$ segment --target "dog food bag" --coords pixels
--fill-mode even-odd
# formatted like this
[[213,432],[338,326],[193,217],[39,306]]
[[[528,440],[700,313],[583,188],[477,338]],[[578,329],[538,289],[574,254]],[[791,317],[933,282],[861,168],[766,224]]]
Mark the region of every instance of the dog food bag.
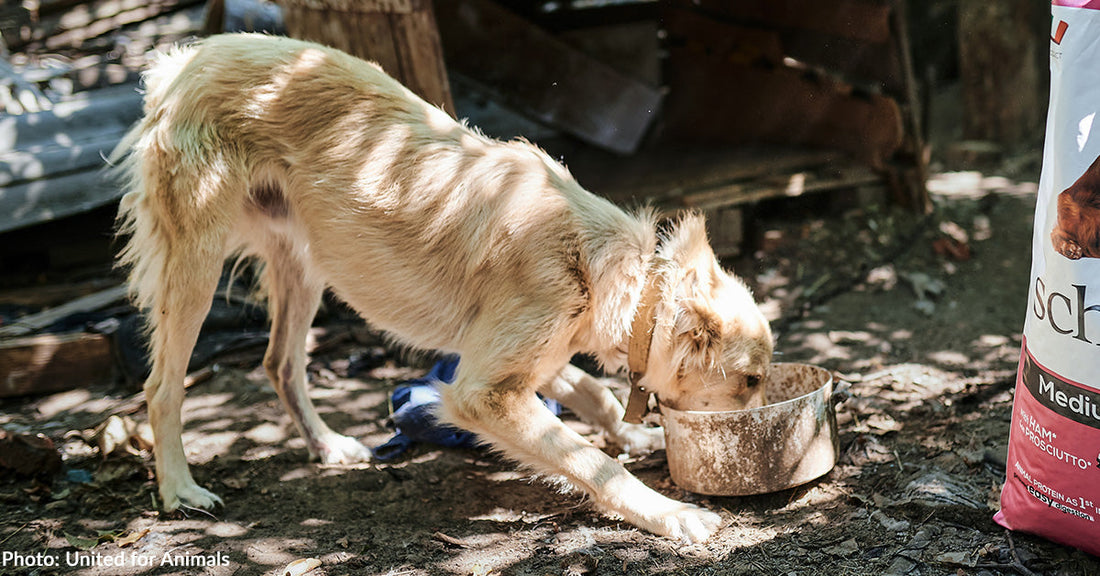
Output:
[[1035,214],[1030,293],[1024,328],[1024,340],[1016,381],[1005,482],[996,521],[1009,529],[1029,532],[1100,556],[1100,159],[1100,29],[1100,0],[1054,0],[1050,51],[1051,89],[1042,168]]

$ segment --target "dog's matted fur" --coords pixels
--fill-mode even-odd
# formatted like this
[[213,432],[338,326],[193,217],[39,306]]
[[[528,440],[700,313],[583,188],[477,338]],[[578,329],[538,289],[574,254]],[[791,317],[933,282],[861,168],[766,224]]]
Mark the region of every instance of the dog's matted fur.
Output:
[[590,352],[612,370],[625,367],[632,323],[647,285],[656,298],[647,310],[655,319],[643,385],[669,404],[727,409],[761,403],[761,386],[749,386],[765,373],[772,351],[771,332],[744,285],[721,269],[707,243],[701,218],[684,217],[659,244],[653,219],[646,214],[631,215],[581,188],[564,168],[529,143],[491,140],[422,101],[373,65],[320,45],[257,35],[225,35],[162,56],[145,75],[145,115],[116,152],[130,181],[120,212],[121,233],[130,236],[119,260],[129,267],[135,301],[149,313],[152,369],[145,386],[155,440],[156,469],[164,508],[213,507],[221,501],[192,480],[180,438],[184,372],[226,258],[242,254],[260,258],[273,326],[263,366],[314,457],[328,463],[366,461],[370,453],[356,440],[335,433],[318,417],[307,395],[304,342],[324,289],[330,289],[371,323],[413,346],[462,354],[456,382],[444,390],[443,418],[475,433],[527,467],[560,478],[587,493],[598,506],[655,533],[692,541],[704,540],[720,523],[717,514],[659,495],[553,416],[535,396],[539,390],[606,428],[615,442],[640,451],[661,445],[659,430],[622,423],[623,407],[599,382],[566,364],[575,352]]

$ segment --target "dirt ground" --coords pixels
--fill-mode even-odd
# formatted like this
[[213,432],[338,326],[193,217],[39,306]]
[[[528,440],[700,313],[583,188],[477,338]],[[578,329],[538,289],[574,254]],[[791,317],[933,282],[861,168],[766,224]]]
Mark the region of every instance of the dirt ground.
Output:
[[[252,355],[220,362],[217,373],[188,390],[185,442],[197,481],[223,496],[227,507],[214,513],[158,514],[149,453],[103,456],[83,431],[96,426],[134,392],[121,386],[3,402],[0,425],[11,431],[43,432],[60,446],[66,468],[49,484],[6,475],[0,482],[0,553],[21,555],[23,568],[8,557],[0,572],[39,574],[280,574],[309,566],[297,560],[316,559],[321,563],[308,574],[451,575],[711,574],[718,575],[893,575],[1100,574],[1100,559],[1028,535],[1010,534],[992,522],[1005,469],[1013,381],[1026,302],[1032,213],[1038,166],[1030,162],[983,172],[939,173],[931,181],[937,212],[926,218],[884,209],[845,209],[813,199],[761,208],[752,219],[759,250],[730,263],[754,288],[776,325],[778,360],[820,364],[851,385],[851,397],[838,407],[841,458],[832,472],[806,485],[770,495],[734,498],[700,497],[671,483],[663,452],[626,462],[646,483],[668,495],[720,511],[726,525],[707,543],[685,547],[594,512],[577,494],[562,494],[489,452],[419,445],[396,462],[347,468],[320,467],[306,462],[306,450]],[[397,382],[423,374],[430,362],[385,347],[360,335],[316,353],[310,369],[318,408],[332,426],[375,446],[390,438],[388,395]],[[328,328],[339,329],[340,314],[329,315]],[[591,430],[576,422],[577,429],[602,442]],[[67,566],[78,560],[95,566]]]

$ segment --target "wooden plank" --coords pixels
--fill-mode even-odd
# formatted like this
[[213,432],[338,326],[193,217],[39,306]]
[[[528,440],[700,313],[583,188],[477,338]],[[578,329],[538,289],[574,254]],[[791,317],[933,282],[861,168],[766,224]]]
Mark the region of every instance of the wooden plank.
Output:
[[687,10],[673,6],[663,11],[663,22],[667,35],[667,44],[671,47],[688,48],[693,51],[707,54],[711,58],[746,64],[751,64],[763,61],[775,66],[782,66],[785,52],[782,40],[778,31],[726,23],[704,15],[695,10]]
[[576,156],[569,159],[569,168],[583,185],[618,202],[626,204],[642,202],[663,203],[676,203],[688,191],[729,185],[762,178],[772,175],[811,170],[840,162],[844,154],[833,151],[812,151],[788,149],[740,150],[727,147],[675,147],[644,151],[613,162],[601,156]]
[[74,314],[98,310],[125,299],[128,288],[124,285],[118,285],[94,293],[41,312],[20,318],[15,323],[0,327],[0,338],[26,335],[45,328],[58,321]]
[[37,14],[41,16],[44,15],[56,13],[80,4],[86,3],[88,0],[38,0],[33,4],[37,4]]
[[848,87],[825,78],[812,78],[797,70],[751,66],[708,59],[696,52],[673,47],[667,74],[670,90],[666,105],[663,139],[667,142],[746,144],[767,143],[808,146],[845,151],[855,159],[877,167],[883,166],[901,144],[903,132],[900,110],[894,101],[881,95],[855,95]]
[[744,0],[673,0],[674,6],[693,7],[729,21],[778,28],[820,32],[836,36],[876,43],[884,44],[890,40],[890,8],[886,3],[869,0],[839,0],[824,2],[817,0],[771,0],[759,2],[748,2]]
[[316,12],[338,12],[341,17],[348,14],[379,13],[386,14],[409,14],[423,9],[429,4],[429,0],[281,0],[279,4],[303,7]]
[[680,200],[682,206],[705,211],[711,211],[730,206],[749,204],[771,199],[796,197],[808,194],[844,189],[852,189],[867,186],[880,186],[884,184],[882,176],[868,169],[852,169],[847,173],[831,177],[817,178],[801,173],[791,174],[776,178],[768,182],[732,183],[723,185],[695,188],[684,193]]
[[631,153],[637,148],[650,124],[659,111],[663,97],[658,89],[633,79],[584,54],[527,21],[487,0],[455,0],[437,2],[438,19],[446,60],[461,73],[497,92],[508,105],[540,121],[569,133],[589,143],[620,153]]
[[10,305],[24,306],[36,309],[59,305],[74,299],[117,285],[117,281],[106,278],[93,278],[84,281],[49,284],[21,285],[0,290],[0,302]]
[[[713,126],[712,109],[698,107],[702,101],[684,91],[698,90],[698,86],[680,86],[684,82],[698,82],[703,74],[695,74],[683,68],[707,66],[712,78],[728,77],[729,71],[718,72],[718,68],[764,62],[776,68],[774,82],[746,89],[754,79],[748,76],[724,85],[721,79],[712,79],[711,91],[742,90],[727,106],[738,106],[754,123],[730,126],[728,132],[746,143],[758,141],[837,147],[881,169],[900,203],[917,210],[927,210],[927,195],[923,187],[923,146],[920,139],[919,104],[916,100],[903,12],[899,2],[879,2],[887,15],[888,42],[882,43],[834,35],[827,32],[756,23],[733,24],[716,18],[730,18],[683,8],[683,2],[665,9],[671,57],[666,75],[672,88],[668,104],[670,133],[684,135],[695,126]],[[872,95],[857,95],[846,85],[822,76],[816,80],[784,61],[779,56],[793,58],[802,64],[819,67],[851,83],[883,90],[893,96],[888,100]],[[749,90],[775,93],[778,105],[757,101],[746,108],[744,101]],[[871,138],[861,140],[859,130],[867,130]],[[837,2],[838,10],[848,9],[850,3]],[[801,121],[784,124],[783,119]],[[748,49],[739,44],[742,37]]]
[[45,83],[64,78],[73,82],[73,92],[83,92],[87,90],[128,83],[135,86],[139,83],[140,67],[144,61],[136,62],[132,58],[117,54],[105,55],[92,54],[79,58],[70,63],[52,65],[48,67],[24,67],[20,74],[25,81],[35,83]]
[[569,30],[557,33],[557,37],[575,48],[623,73],[648,85],[657,86],[662,85],[661,66],[664,57],[660,26],[656,20],[601,26],[596,26],[573,30]]
[[112,376],[113,362],[109,338],[105,335],[77,332],[61,334],[45,334],[5,340],[0,340],[0,397],[7,397],[54,392],[108,382]]
[[763,28],[720,21],[696,11],[671,7],[662,12],[669,46],[682,46],[690,44],[693,49],[706,51],[711,59],[725,59],[735,63],[749,64],[763,61],[776,66],[783,66],[785,57],[790,57],[804,64],[821,67],[850,80],[878,85],[892,92],[900,92],[904,86],[898,54],[889,44],[885,46],[815,31]]
[[545,4],[528,0],[496,0],[497,3],[526,19],[536,23],[541,27],[556,34],[567,31],[649,21],[656,21],[659,17],[659,2],[654,1],[634,2],[588,2],[581,8],[570,2],[561,2],[555,10],[543,10]]
[[[93,37],[86,37],[76,46],[62,46],[54,50],[60,54],[75,59],[90,54],[103,54],[113,58],[119,58],[128,64],[139,66],[144,64],[145,54],[156,48],[189,41],[193,41],[195,34],[201,31],[203,24],[204,6],[202,2],[126,24],[118,28],[110,28],[107,33]],[[43,48],[40,43],[25,48],[30,51],[41,52]],[[125,51],[119,46],[126,45]]]

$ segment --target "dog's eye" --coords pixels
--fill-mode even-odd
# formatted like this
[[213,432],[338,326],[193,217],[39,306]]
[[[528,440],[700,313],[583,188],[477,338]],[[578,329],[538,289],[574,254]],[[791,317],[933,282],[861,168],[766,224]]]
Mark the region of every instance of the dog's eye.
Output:
[[748,375],[747,378],[747,386],[750,388],[754,388],[760,384],[761,377],[757,375]]

